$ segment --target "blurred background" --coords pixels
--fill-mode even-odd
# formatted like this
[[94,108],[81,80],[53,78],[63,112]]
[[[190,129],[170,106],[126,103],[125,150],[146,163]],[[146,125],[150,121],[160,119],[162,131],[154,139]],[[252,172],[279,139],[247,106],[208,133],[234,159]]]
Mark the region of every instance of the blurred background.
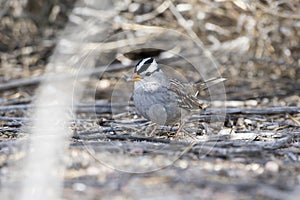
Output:
[[[67,168],[63,199],[97,199],[106,197],[132,199],[159,199],[164,194],[166,199],[196,198],[211,199],[296,199],[296,186],[300,183],[299,169],[300,153],[299,149],[300,117],[300,5],[298,1],[286,0],[277,1],[267,0],[252,1],[240,0],[180,0],[176,1],[116,0],[112,1],[72,0],[0,0],[0,159],[1,187],[10,198],[14,195],[10,193],[19,177],[12,177],[8,169],[26,157],[26,152],[18,146],[19,142],[26,141],[29,132],[21,127],[29,123],[37,88],[44,79],[47,64],[59,40],[69,34],[77,34],[84,46],[83,51],[91,52],[95,55],[94,68],[87,70],[83,65],[78,72],[81,82],[85,84],[84,94],[78,103],[76,116],[78,120],[70,123],[70,128],[74,133],[68,155],[65,161]],[[171,139],[173,135],[163,128],[154,141],[144,138],[149,123],[137,115],[130,100],[132,85],[128,84],[124,90],[125,77],[129,76],[138,60],[153,55],[162,66],[171,66],[183,75],[188,81],[195,81],[213,76],[225,77],[226,103],[224,96],[214,98],[214,108],[223,108],[225,104],[229,112],[222,127],[224,134],[217,148],[203,157],[204,153],[196,147],[169,167],[153,173],[136,175],[123,173],[102,165],[91,157],[80,144],[84,141],[95,142],[91,149],[96,153],[111,152],[100,157],[105,160],[109,157],[119,161],[118,166],[130,165],[131,159],[126,157],[126,164],[122,155],[129,152],[129,156],[141,156],[154,146],[147,144],[152,142],[158,145]],[[204,141],[206,122],[206,118],[196,118],[186,131],[199,141]],[[152,159],[159,163],[171,155],[181,151],[184,146],[177,149],[171,148],[145,156],[145,166]],[[123,144],[127,142],[121,149],[110,149],[106,142]],[[118,104],[112,109],[110,104],[113,91]],[[201,94],[204,99],[211,100],[208,92],[204,90]],[[194,66],[199,66],[200,73],[195,73]],[[136,142],[141,142],[136,146],[130,146]],[[215,138],[206,140],[213,143]],[[117,115],[112,117],[111,110]],[[122,85],[118,91],[117,84]]]
[[[297,1],[265,1],[249,2],[240,0],[224,1],[200,1],[174,1],[175,8],[171,10],[168,2],[160,1],[153,2],[135,1],[111,1],[114,10],[107,10],[106,29],[102,33],[102,38],[97,40],[104,40],[114,34],[135,30],[131,36],[124,34],[124,38],[133,37],[138,47],[145,46],[146,41],[138,35],[145,26],[173,29],[186,34],[187,29],[191,29],[213,55],[219,64],[221,75],[228,78],[226,85],[228,99],[255,99],[260,104],[270,103],[270,105],[300,105],[296,98],[299,92],[299,6]],[[9,1],[2,0],[1,5],[1,66],[0,77],[2,83],[21,78],[37,77],[43,73],[48,59],[56,43],[56,38],[67,22],[75,2],[70,0],[60,1],[45,1],[41,0],[37,2],[29,0]],[[160,49],[144,50],[137,52],[126,52],[127,48],[116,45],[110,47],[107,53],[100,53],[96,67],[108,62],[117,54],[120,62],[126,59],[137,60],[147,56],[161,56]],[[150,45],[172,50],[176,45],[182,48],[188,48],[178,41],[174,44],[162,36],[156,36],[154,43],[160,43],[160,46],[155,44]],[[29,88],[23,88],[23,91],[17,94],[15,90],[9,91],[2,90],[2,97],[6,99],[13,98],[17,95],[31,95],[26,93],[35,90],[25,91]],[[189,51],[182,49],[176,51],[187,57],[196,57],[198,49],[189,47]],[[184,18],[184,23],[180,22],[178,14]],[[116,41],[122,38],[110,38],[110,40]],[[97,2],[92,4],[97,10]],[[87,7],[82,12],[90,12]],[[101,20],[101,11],[97,11]],[[168,60],[169,65],[173,64]],[[77,8],[77,13],[81,12]],[[86,18],[89,14],[84,14]]]

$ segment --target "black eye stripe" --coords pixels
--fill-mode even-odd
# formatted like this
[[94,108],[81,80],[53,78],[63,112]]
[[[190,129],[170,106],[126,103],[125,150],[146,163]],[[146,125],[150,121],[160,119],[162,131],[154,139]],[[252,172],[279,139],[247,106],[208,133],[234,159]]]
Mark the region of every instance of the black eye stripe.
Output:
[[152,63],[148,64],[145,64],[136,72],[140,74],[141,73],[147,70],[151,64]]
[[160,71],[160,69],[158,67],[157,69],[151,72],[148,72],[144,75],[149,76],[151,75],[155,72]]
[[[134,72],[137,72],[137,67],[143,62],[144,62],[143,65],[138,71],[138,73],[140,73],[146,70],[144,68],[143,66],[148,66],[150,66],[148,65],[152,63],[154,59],[152,58],[148,58],[145,62],[145,59],[140,60],[136,65],[135,70],[134,68]],[[147,68],[149,67],[145,67]]]

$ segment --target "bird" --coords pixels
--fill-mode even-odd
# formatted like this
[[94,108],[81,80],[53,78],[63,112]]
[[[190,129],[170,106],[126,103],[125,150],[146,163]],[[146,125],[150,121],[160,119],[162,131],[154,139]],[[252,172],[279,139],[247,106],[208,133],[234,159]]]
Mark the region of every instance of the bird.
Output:
[[[131,81],[134,82],[133,101],[137,112],[144,117],[157,125],[150,134],[151,137],[160,125],[172,125],[177,123],[181,123],[175,135],[176,135],[177,137],[186,121],[186,117],[194,110],[204,110],[209,105],[198,99],[197,96],[198,92],[194,90],[192,84],[183,83],[176,79],[172,79],[166,76],[166,75],[161,69],[154,58],[148,57],[139,61],[134,68],[134,72],[131,77]],[[210,82],[218,83],[224,80],[222,78],[213,78]]]

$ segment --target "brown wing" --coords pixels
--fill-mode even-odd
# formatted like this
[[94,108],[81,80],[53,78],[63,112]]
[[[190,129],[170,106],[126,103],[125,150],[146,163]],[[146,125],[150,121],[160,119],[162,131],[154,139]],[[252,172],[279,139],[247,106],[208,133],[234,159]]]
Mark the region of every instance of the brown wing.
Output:
[[192,88],[190,85],[182,83],[176,80],[172,79],[170,81],[169,89],[176,94],[177,94],[177,100],[180,107],[187,110],[200,109],[205,109],[207,106],[208,105],[204,103],[200,103],[199,99],[198,99],[192,94],[195,93],[191,88]]
[[215,77],[210,79],[209,79],[205,81],[198,81],[194,83],[194,87],[198,89],[196,90],[203,90],[208,88],[212,86],[225,81],[226,80],[225,78]]

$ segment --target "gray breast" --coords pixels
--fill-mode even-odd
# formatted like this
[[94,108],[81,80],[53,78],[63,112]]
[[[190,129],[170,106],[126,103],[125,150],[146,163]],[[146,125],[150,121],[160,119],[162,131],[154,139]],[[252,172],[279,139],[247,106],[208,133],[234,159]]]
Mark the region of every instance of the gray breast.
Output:
[[158,85],[154,83],[146,85],[142,83],[138,83],[140,84],[135,85],[135,90],[133,95],[135,106],[137,110],[142,116],[151,121],[160,125],[174,124],[180,120],[181,116],[182,109],[178,105],[176,98],[176,94],[168,90],[166,86]]

